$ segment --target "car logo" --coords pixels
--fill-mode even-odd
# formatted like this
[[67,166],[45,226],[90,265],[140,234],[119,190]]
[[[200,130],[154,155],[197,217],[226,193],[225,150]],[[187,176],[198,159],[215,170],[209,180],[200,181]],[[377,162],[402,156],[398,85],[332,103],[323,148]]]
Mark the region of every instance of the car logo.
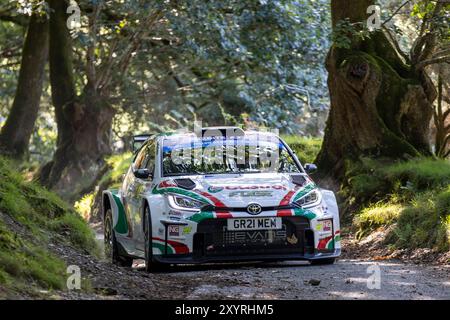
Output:
[[257,215],[261,213],[262,209],[262,208],[259,204],[255,203],[252,203],[247,206],[247,212],[252,215]]

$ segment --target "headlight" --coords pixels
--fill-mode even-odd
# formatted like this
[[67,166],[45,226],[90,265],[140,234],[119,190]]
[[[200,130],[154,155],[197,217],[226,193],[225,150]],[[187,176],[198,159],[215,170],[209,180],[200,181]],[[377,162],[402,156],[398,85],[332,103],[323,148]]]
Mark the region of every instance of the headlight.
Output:
[[169,206],[174,209],[188,211],[195,212],[199,212],[201,208],[206,204],[202,202],[195,200],[191,198],[177,195],[170,194],[168,197]]
[[303,208],[310,208],[316,206],[320,204],[322,199],[322,196],[320,192],[316,190],[312,191],[295,202],[297,205]]

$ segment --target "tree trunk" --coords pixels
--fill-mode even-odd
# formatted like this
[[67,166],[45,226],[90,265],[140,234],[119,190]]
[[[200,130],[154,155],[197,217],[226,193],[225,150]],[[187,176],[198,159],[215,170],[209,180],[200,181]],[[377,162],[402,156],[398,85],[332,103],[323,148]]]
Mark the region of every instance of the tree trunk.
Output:
[[72,50],[70,34],[66,26],[67,14],[66,16],[67,1],[51,0],[50,5],[53,11],[50,20],[50,77],[52,89],[52,96],[58,129],[57,149],[52,160],[41,169],[40,176],[41,183],[53,189],[69,201],[75,200],[77,193],[91,183],[96,176],[96,172],[104,165],[104,156],[110,153],[110,135],[114,111],[105,98],[89,83],[85,87],[81,96],[77,96],[74,81],[72,61]]
[[1,152],[15,158],[20,159],[24,157],[28,151],[29,143],[38,114],[43,84],[45,67],[48,56],[48,22],[46,18],[32,15],[30,20],[26,37],[23,48],[22,59],[17,88],[13,104],[7,120],[0,133],[0,146]]
[[[433,110],[432,103],[436,96],[436,92],[431,82],[424,72],[418,72],[403,61],[395,47],[382,31],[378,31],[369,38],[362,41],[354,38],[350,49],[339,48],[335,45],[331,48],[327,58],[326,66],[329,73],[328,82],[331,100],[331,107],[325,133],[323,145],[316,161],[321,170],[320,176],[340,181],[344,177],[346,160],[358,160],[361,156],[384,157],[398,159],[416,156],[421,154],[430,155],[429,134],[429,125]],[[373,4],[373,0],[354,1],[350,7],[347,0],[332,0],[332,12],[333,28],[341,20],[348,18],[353,22],[365,22],[368,17],[366,13],[367,7]]]

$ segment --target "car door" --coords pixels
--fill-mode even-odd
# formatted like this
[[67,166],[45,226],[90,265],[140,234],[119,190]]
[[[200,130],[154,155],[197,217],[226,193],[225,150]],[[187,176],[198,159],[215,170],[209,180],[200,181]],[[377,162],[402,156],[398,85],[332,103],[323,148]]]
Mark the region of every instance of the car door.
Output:
[[134,232],[134,238],[137,250],[144,250],[144,235],[142,226],[143,214],[144,194],[148,187],[152,182],[154,172],[155,164],[155,155],[156,151],[155,144],[154,140],[148,143],[145,147],[145,155],[143,159],[135,169],[148,169],[152,175],[147,179],[141,179],[135,177],[134,183],[135,187],[133,191],[130,195],[131,211],[131,218],[133,226]]
[[129,232],[128,237],[134,239],[135,237],[135,228],[133,222],[133,213],[135,205],[133,202],[135,201],[134,196],[137,186],[138,179],[134,176],[134,171],[142,165],[142,163],[145,159],[146,153],[145,149],[146,145],[144,145],[135,157],[125,177],[122,187],[122,200],[129,228]]

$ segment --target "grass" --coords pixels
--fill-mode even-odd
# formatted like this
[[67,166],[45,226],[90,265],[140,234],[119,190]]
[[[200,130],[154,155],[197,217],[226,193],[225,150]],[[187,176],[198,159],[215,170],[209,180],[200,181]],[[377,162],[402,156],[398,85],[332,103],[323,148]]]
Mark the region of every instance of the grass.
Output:
[[358,229],[357,237],[360,238],[367,234],[367,233],[376,229],[383,226],[387,226],[393,224],[398,218],[400,214],[403,209],[402,205],[394,203],[377,203],[375,204],[363,209],[354,219],[354,224]]
[[293,135],[289,135],[287,136],[282,136],[282,138],[290,147],[296,154],[301,162],[304,164],[307,163],[314,163],[316,157],[320,150],[322,143],[322,138],[311,138],[301,137]]
[[63,289],[65,281],[65,275],[66,267],[63,261],[62,261],[42,247],[38,245],[34,244],[18,235],[13,233],[7,229],[4,223],[0,221],[0,283],[14,287],[22,282],[32,286],[34,284],[46,289]]
[[347,164],[347,169],[345,186],[341,192],[342,196],[352,202],[357,202],[362,205],[366,205],[383,200],[388,196],[400,197],[405,201],[411,200],[419,193],[430,190],[442,188],[450,185],[450,162],[447,160],[427,158],[421,158],[408,161],[397,162],[393,162],[386,159],[376,160],[364,158],[358,164]]
[[386,239],[387,243],[399,248],[433,248],[441,252],[450,251],[450,161],[423,158],[404,162],[388,163],[384,161],[379,162],[367,159],[347,173],[348,179],[348,184],[344,192],[351,197],[351,201],[359,202],[360,209],[353,220],[353,225],[357,230],[357,235],[361,237],[381,226],[396,225]]
[[[62,241],[84,251],[95,255],[99,253],[93,233],[81,217],[66,203],[55,194],[30,181],[26,181],[21,174],[12,169],[14,165],[7,160],[0,157],[0,217],[0,283],[9,288],[21,287],[28,288],[35,286],[48,289],[63,289],[65,282],[65,263],[47,249],[47,245],[50,240]],[[2,215],[7,215],[19,225],[21,232],[10,230]]]

